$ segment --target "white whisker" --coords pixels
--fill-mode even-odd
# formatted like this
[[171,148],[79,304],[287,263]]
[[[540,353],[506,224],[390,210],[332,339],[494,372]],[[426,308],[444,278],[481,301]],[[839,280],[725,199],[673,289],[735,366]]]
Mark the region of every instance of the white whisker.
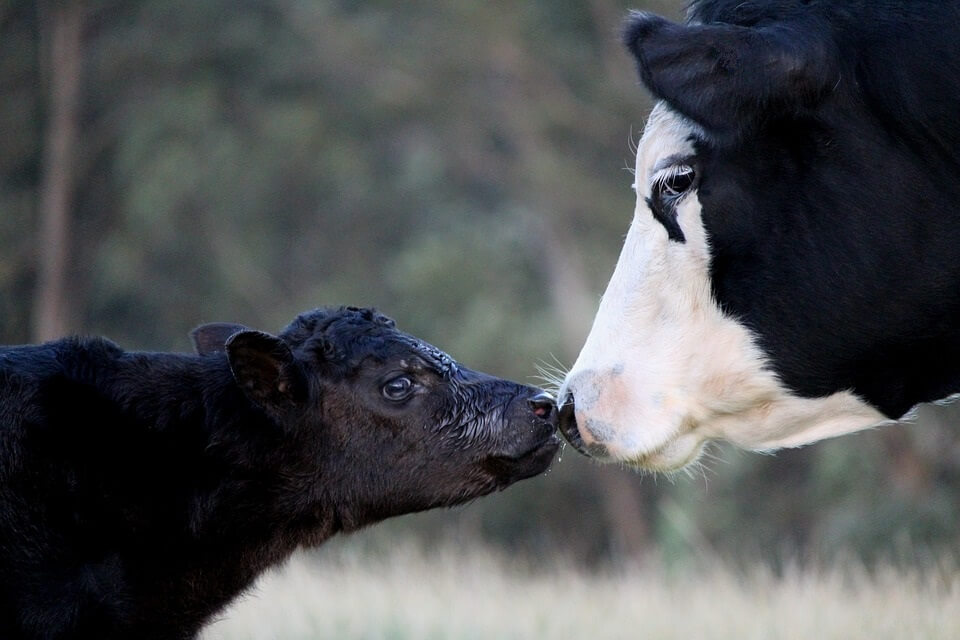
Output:
[[539,375],[532,377],[539,382],[542,388],[556,396],[562,385],[569,368],[562,363],[554,354],[549,354],[554,362],[542,361],[534,365]]
[[628,146],[633,156],[636,156],[638,151],[639,145],[640,136],[635,134],[631,124],[628,135]]

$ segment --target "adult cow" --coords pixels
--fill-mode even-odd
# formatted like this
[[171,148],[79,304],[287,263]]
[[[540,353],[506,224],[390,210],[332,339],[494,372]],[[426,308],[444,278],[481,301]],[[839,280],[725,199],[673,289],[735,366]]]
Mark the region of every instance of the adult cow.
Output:
[[630,15],[623,35],[645,86],[659,101],[650,115],[638,152],[635,177],[638,204],[624,247],[582,352],[562,385],[562,430],[576,448],[597,458],[654,470],[674,470],[695,460],[708,440],[725,439],[747,449],[764,450],[800,445],[899,418],[920,402],[939,400],[960,389],[960,0],[693,0],[685,25],[642,12]]

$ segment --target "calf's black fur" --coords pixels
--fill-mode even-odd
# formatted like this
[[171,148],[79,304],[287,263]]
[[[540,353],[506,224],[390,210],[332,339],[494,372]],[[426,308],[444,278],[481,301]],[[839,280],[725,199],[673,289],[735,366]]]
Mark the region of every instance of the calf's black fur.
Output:
[[557,449],[551,398],[538,390],[468,370],[442,352],[395,328],[391,320],[370,309],[320,309],[302,314],[277,336],[234,325],[201,325],[192,333],[198,354],[127,352],[103,338],[68,338],[40,345],[0,347],[0,638],[138,638],[189,638],[265,569],[287,558],[299,545],[317,545],[333,535],[403,513],[462,503],[546,470]]

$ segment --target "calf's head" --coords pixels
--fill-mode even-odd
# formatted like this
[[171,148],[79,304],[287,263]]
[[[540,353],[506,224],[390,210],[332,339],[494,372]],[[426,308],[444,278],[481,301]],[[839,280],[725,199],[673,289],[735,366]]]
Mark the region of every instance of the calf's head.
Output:
[[231,324],[202,325],[191,334],[199,354],[225,351],[234,377],[248,398],[299,444],[313,451],[312,471],[326,503],[336,505],[339,524],[345,531],[397,514],[462,503],[545,471],[559,447],[553,398],[539,389],[472,371],[431,345],[398,330],[392,320],[372,310],[348,307],[316,310],[302,314],[277,336]]
[[[942,32],[935,18],[914,16],[925,25],[912,33],[900,19],[878,15],[892,6],[858,5],[861,16],[837,3],[766,2],[757,3],[699,0],[687,25],[675,24],[646,13],[631,15],[624,41],[636,59],[642,81],[660,101],[650,115],[637,154],[634,188],[638,197],[630,229],[586,343],[560,389],[561,430],[576,448],[597,458],[654,470],[673,470],[694,461],[708,440],[726,440],[755,451],[800,445],[898,418],[917,402],[937,399],[960,389],[960,380],[944,364],[960,357],[955,325],[960,310],[956,180],[945,180],[958,158],[944,159],[944,149],[957,149],[960,133],[943,105],[942,87],[926,85],[923,38]],[[909,86],[887,94],[884,73],[893,73]],[[943,63],[957,70],[959,55]]]

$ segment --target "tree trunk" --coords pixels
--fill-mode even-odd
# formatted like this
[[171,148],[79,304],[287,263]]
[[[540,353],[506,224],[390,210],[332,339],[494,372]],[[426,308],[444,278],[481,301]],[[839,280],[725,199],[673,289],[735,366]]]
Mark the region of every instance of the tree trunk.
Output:
[[67,283],[70,260],[71,209],[73,205],[74,173],[74,156],[79,126],[79,100],[81,61],[82,2],[78,0],[53,1],[41,17],[41,28],[46,46],[45,57],[48,81],[46,131],[43,153],[42,179],[39,197],[40,234],[37,246],[38,274],[33,319],[33,339],[39,342],[60,336],[70,330],[72,313]]

